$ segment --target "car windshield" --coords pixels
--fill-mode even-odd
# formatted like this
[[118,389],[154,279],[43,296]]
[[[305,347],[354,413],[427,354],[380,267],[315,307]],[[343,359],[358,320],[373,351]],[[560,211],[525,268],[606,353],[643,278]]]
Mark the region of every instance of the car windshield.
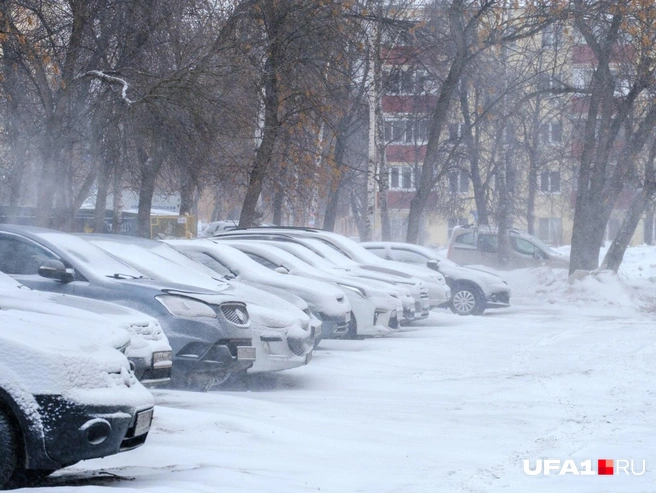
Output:
[[102,249],[82,238],[70,234],[51,232],[39,233],[40,237],[56,246],[76,261],[82,262],[85,268],[97,275],[102,277],[131,278],[140,278],[145,276],[142,273],[132,268],[126,263],[110,255]]
[[323,242],[317,239],[308,239],[302,241],[305,243],[327,260],[340,267],[347,268],[352,268],[359,267],[359,264]]
[[260,264],[241,251],[230,246],[221,244],[211,243],[206,253],[228,267],[232,271],[237,275],[241,275],[247,272],[257,273],[259,275],[270,276],[270,270]]
[[196,250],[185,250],[185,254],[207,267],[224,278],[234,277],[236,275],[231,270],[227,268],[221,263],[208,253]]
[[307,247],[299,244],[286,242],[282,242],[273,242],[272,245],[283,250],[291,253],[303,261],[318,269],[328,271],[333,269],[337,266],[315,253]]
[[[120,242],[93,238],[92,242],[99,247],[129,264],[134,268],[154,279],[189,285],[216,291],[227,288],[227,283],[217,278],[216,273],[210,269],[174,249],[168,245],[162,244],[150,249],[127,242]],[[178,255],[176,262],[170,259],[175,256],[167,249]],[[164,257],[158,253],[164,253]]]
[[529,241],[550,255],[554,256],[558,255],[554,250],[536,237],[528,235],[531,239]]
[[235,242],[230,245],[248,254],[252,253],[277,264],[283,264],[284,267],[298,270],[311,275],[323,276],[325,273],[315,268],[311,265],[292,254],[286,251],[276,247],[263,244],[259,245],[258,243],[254,242],[250,244],[246,244]]

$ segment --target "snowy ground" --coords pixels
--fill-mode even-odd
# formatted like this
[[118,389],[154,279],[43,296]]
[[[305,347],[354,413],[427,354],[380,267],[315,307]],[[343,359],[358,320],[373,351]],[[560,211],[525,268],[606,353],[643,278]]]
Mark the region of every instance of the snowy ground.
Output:
[[[435,311],[425,323],[384,339],[323,342],[310,366],[253,380],[247,385],[204,394],[175,391],[156,391],[158,406],[153,430],[144,448],[113,457],[81,463],[54,475],[45,485],[64,491],[97,491],[101,488],[187,492],[441,492],[632,493],[656,491],[656,347],[655,342],[656,248],[630,248],[619,280],[605,274],[568,285],[564,271],[537,269],[503,273],[513,288],[513,308],[488,312],[482,317],[458,317],[447,312]],[[638,466],[646,459],[647,471],[641,476],[527,476],[522,469],[523,459],[593,460],[594,468],[598,459],[633,459]]]

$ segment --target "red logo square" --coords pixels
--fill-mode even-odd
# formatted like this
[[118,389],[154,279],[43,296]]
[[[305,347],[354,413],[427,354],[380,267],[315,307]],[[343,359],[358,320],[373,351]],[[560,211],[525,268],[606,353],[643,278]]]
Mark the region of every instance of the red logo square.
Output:
[[598,475],[614,475],[614,467],[613,460],[609,459],[598,459]]

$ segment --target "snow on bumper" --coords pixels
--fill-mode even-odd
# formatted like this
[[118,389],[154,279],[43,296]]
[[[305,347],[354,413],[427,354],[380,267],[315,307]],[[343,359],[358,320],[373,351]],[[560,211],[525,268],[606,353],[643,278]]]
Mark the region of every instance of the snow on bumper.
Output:
[[279,371],[294,368],[308,364],[312,357],[312,352],[314,345],[314,338],[316,327],[312,327],[307,330],[302,329],[298,324],[279,329],[268,329],[260,326],[252,320],[252,328],[254,333],[253,344],[256,350],[256,360],[248,372],[253,373]]

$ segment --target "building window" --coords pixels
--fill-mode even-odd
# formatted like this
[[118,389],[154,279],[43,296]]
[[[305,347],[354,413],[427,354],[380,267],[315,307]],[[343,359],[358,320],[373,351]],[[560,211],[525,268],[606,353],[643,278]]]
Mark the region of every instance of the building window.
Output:
[[464,172],[460,171],[454,171],[449,173],[449,189],[452,194],[463,193],[469,193],[469,178]]
[[398,119],[394,119],[390,120],[385,120],[385,139],[387,142],[400,143],[405,141],[406,127],[406,121]]
[[560,193],[561,190],[560,185],[560,171],[543,171],[540,176],[540,191],[544,193]]
[[429,90],[428,73],[424,70],[404,69],[397,68],[383,71],[383,89],[386,94],[407,94],[411,95],[424,94]]
[[538,235],[539,239],[546,243],[553,245],[558,245],[562,244],[562,218],[539,218],[539,226]]
[[540,140],[543,144],[558,145],[562,144],[562,122],[554,120],[543,124],[541,130]]
[[385,123],[385,140],[389,143],[415,145],[422,145],[426,143],[428,139],[429,127],[429,120],[386,119]]
[[389,186],[390,190],[413,190],[414,188],[413,171],[411,166],[392,166],[390,169],[390,179]]

